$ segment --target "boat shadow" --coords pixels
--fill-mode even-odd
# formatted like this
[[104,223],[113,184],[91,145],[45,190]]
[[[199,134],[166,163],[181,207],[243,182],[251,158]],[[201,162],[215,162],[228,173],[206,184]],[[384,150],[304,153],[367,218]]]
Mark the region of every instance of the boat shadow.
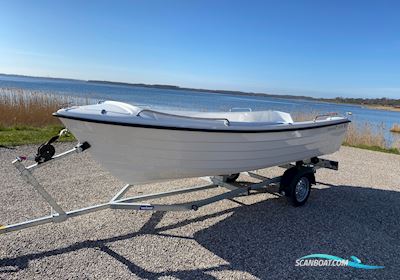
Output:
[[[381,279],[397,276],[398,272],[390,268],[399,263],[400,211],[400,192],[352,186],[334,186],[319,182],[326,187],[313,190],[310,200],[304,207],[295,208],[288,205],[285,198],[269,199],[251,205],[241,205],[237,207],[159,227],[160,222],[164,216],[164,212],[155,212],[139,231],[103,239],[79,242],[63,248],[9,258],[0,259],[0,274],[14,273],[27,268],[32,261],[88,248],[94,248],[109,255],[122,264],[137,277],[149,279],[156,279],[167,276],[182,279],[216,279],[209,272],[224,271],[237,271],[262,279],[303,278],[331,278],[339,276],[376,277],[378,272]],[[141,235],[167,236],[174,238],[184,238],[165,233],[167,231],[221,216],[228,216],[215,224],[194,234],[193,238],[198,244],[225,261],[226,264],[211,268],[158,272],[149,271],[137,264],[127,256],[113,250],[110,245],[115,242],[128,240]],[[295,267],[295,260],[301,257],[312,253],[321,253],[339,256],[347,259],[354,254],[366,264],[377,265],[385,265],[385,269],[373,271],[366,271],[349,268],[315,267]]]

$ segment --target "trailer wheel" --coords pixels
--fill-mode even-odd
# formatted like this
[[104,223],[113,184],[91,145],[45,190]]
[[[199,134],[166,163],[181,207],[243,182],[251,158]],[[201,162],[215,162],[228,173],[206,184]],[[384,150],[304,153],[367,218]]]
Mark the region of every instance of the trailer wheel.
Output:
[[311,191],[311,185],[315,183],[315,178],[313,169],[308,167],[296,167],[288,169],[284,174],[281,183],[280,192],[283,191],[290,201],[292,205],[296,207],[304,205],[308,199]]
[[232,183],[236,181],[240,175],[240,173],[234,173],[236,174],[225,175],[224,177],[224,181],[228,183]]
[[291,185],[290,193],[290,197],[289,197],[291,202],[295,207],[304,205],[308,199],[309,196],[311,191],[311,184],[309,179],[307,176],[303,176],[299,178],[294,178],[294,179]]

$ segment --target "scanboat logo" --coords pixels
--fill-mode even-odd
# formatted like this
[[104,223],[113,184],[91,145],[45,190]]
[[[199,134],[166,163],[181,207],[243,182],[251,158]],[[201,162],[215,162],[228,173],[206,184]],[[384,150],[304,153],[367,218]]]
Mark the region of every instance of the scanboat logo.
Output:
[[325,254],[312,254],[310,255],[304,256],[296,260],[295,266],[310,266],[314,267],[319,266],[347,266],[359,269],[381,269],[385,266],[381,266],[367,265],[362,263],[360,259],[354,256],[350,256],[350,261],[336,256]]

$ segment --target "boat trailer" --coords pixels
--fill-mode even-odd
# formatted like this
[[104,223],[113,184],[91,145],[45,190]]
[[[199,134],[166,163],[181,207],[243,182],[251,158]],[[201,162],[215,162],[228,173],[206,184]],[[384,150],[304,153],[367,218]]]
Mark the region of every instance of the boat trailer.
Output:
[[[29,157],[19,156],[12,163],[20,173],[23,179],[36,190],[51,207],[51,211],[50,215],[10,225],[0,225],[0,234],[19,230],[53,222],[56,223],[62,222],[70,218],[106,209],[118,209],[164,211],[176,211],[197,210],[201,207],[224,199],[231,199],[238,196],[250,194],[251,190],[256,190],[265,189],[272,186],[279,187],[279,192],[270,192],[280,196],[287,196],[294,206],[302,206],[307,200],[311,190],[311,185],[316,183],[314,174],[318,168],[325,168],[338,170],[338,162],[315,157],[307,160],[299,161],[294,164],[290,163],[279,166],[286,169],[283,175],[278,177],[270,178],[265,177],[253,172],[244,172],[240,173],[259,180],[259,182],[250,184],[244,187],[233,183],[239,176],[239,174],[207,177],[201,177],[208,182],[203,185],[196,186],[164,192],[148,194],[125,198],[124,196],[133,185],[127,184],[107,202],[100,204],[70,211],[65,211],[45,189],[38,181],[33,174],[33,171],[43,166],[55,161],[74,154],[83,152],[90,148],[90,144],[86,142],[80,143],[71,149],[56,155],[54,146],[50,145],[67,131],[61,131],[59,135],[52,138],[46,143],[41,145],[38,150],[38,154],[34,157]],[[175,204],[158,204],[146,203],[147,200],[165,197],[169,197],[181,194],[216,188],[221,187],[228,189],[227,192],[204,199],[185,203]],[[26,166],[22,162],[31,160],[36,162],[34,164]]]

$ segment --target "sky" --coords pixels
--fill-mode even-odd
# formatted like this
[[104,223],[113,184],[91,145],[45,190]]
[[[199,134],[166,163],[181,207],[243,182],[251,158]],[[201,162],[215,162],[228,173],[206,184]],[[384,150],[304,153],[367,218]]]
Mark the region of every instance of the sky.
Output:
[[289,0],[272,1],[196,0],[90,1],[1,0],[0,5],[0,73],[113,81],[156,84],[169,84],[187,87],[232,90],[327,97],[343,96],[350,97],[381,97],[400,98],[400,1],[331,1],[321,0],[311,1]]

